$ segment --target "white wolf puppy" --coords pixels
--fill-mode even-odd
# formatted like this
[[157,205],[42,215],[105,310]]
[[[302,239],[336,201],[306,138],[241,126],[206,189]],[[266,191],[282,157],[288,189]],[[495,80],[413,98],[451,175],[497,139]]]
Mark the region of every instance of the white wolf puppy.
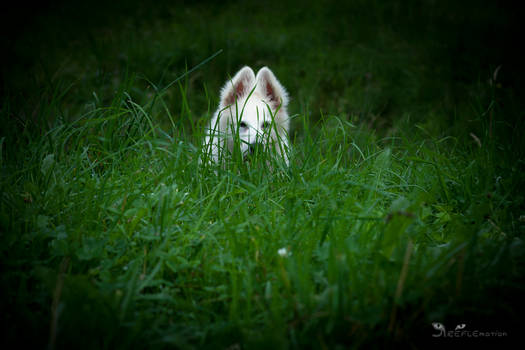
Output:
[[269,68],[265,67],[259,70],[256,76],[251,68],[246,66],[236,73],[232,80],[227,82],[222,89],[219,107],[211,120],[204,143],[203,151],[208,154],[210,159],[217,162],[226,154],[231,154],[238,146],[244,159],[248,159],[251,155],[262,150],[267,150],[281,157],[288,165],[288,154],[289,144],[288,140],[289,120],[287,112],[288,96],[286,91]]

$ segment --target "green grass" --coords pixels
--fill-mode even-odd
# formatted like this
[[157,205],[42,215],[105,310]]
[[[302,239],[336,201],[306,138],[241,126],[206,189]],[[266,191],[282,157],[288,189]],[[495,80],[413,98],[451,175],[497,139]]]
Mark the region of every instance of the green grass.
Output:
[[[123,9],[92,10],[91,23],[79,25],[76,11],[64,4],[35,18],[27,32],[20,32],[3,69],[0,148],[0,239],[3,340],[9,345],[29,343],[52,348],[346,348],[395,346],[425,347],[435,340],[431,322],[441,322],[450,330],[464,322],[470,330],[507,332],[509,338],[518,337],[523,308],[525,260],[524,146],[523,107],[517,87],[521,71],[511,73],[504,40],[494,43],[496,51],[477,57],[484,46],[473,39],[485,38],[484,23],[489,19],[503,31],[511,14],[493,5],[483,9],[453,7],[429,3],[433,11],[414,3],[355,2],[351,5],[303,8],[246,4],[161,5],[157,8],[129,5]],[[277,164],[269,171],[264,159],[248,164],[234,158],[222,166],[199,162],[204,128],[217,105],[220,86],[245,63],[256,69],[268,64],[291,94],[292,146],[289,168]]]

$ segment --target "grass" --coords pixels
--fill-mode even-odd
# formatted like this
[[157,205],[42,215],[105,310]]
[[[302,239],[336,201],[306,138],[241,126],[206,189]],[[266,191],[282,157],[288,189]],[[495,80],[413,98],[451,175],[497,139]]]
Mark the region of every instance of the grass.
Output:
[[[108,12],[84,8],[91,22],[79,27],[76,11],[64,4],[35,17],[28,31],[18,33],[17,41],[5,43],[12,53],[3,69],[0,200],[1,306],[5,344],[28,344],[53,348],[347,348],[398,346],[425,347],[434,342],[432,322],[441,322],[450,330],[464,322],[469,330],[507,332],[507,337],[490,339],[499,342],[520,336],[525,263],[523,104],[517,88],[521,71],[513,72],[505,41],[495,42],[501,50],[476,56],[484,46],[473,39],[487,37],[483,29],[488,17],[505,33],[511,13],[492,4],[484,9],[457,7],[450,14],[445,5],[428,3],[433,12],[414,3],[357,2],[347,5],[310,8],[234,4],[161,5],[154,9],[131,3],[120,12],[109,5]],[[245,63],[257,68],[268,64],[291,94],[292,134],[290,165],[269,170],[265,159],[249,164],[234,158],[224,167],[199,162],[204,128],[216,106],[220,85]],[[469,17],[469,25],[463,28],[461,19]]]

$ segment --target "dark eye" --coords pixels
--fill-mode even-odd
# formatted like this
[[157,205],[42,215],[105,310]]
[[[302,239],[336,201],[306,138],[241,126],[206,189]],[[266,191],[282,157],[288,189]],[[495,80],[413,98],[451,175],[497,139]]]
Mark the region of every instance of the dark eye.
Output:
[[261,129],[265,129],[269,127],[270,127],[271,123],[270,125],[270,122],[266,121],[264,121],[261,126],[263,128]]
[[239,124],[240,127],[243,128],[247,128],[247,124],[243,121],[242,120]]

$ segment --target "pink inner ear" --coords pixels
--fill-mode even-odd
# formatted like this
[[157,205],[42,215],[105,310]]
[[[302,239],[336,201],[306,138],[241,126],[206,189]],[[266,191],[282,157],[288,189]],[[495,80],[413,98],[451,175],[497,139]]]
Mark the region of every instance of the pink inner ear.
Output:
[[242,97],[244,95],[244,91],[245,89],[243,81],[241,81],[237,84],[236,89],[236,96],[238,99]]
[[266,83],[266,96],[268,97],[269,101],[273,108],[277,108],[278,107],[280,103],[280,99],[276,96],[276,93],[274,88],[271,83],[267,82]]
[[241,80],[234,86],[234,90],[232,93],[228,95],[226,99],[225,98],[226,105],[230,105],[234,104],[236,99],[240,99],[244,94],[244,84],[242,80]]

